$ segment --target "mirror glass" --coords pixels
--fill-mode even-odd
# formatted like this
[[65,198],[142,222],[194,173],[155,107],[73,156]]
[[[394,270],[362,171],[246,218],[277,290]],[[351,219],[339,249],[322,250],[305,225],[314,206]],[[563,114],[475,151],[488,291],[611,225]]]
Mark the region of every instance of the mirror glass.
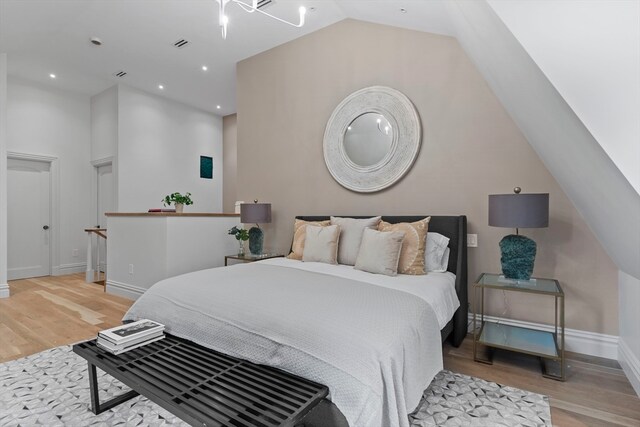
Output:
[[346,154],[353,163],[359,166],[364,167],[372,166],[384,159],[391,149],[393,141],[393,129],[390,123],[382,114],[370,112],[367,112],[355,118],[348,126],[344,136],[344,149]]

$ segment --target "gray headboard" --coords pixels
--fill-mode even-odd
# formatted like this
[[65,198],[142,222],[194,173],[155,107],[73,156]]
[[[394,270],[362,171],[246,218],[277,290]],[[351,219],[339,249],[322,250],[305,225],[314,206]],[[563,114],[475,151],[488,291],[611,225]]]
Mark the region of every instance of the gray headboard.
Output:
[[[431,216],[429,227],[429,232],[437,232],[446,236],[450,239],[449,245],[450,251],[448,270],[456,275],[456,291],[461,305],[453,316],[451,333],[447,332],[453,345],[459,347],[467,333],[468,315],[467,246],[467,221],[466,216]],[[422,219],[430,215],[422,215],[418,216],[382,216],[382,220],[390,223],[409,222],[414,222]],[[296,216],[297,219],[308,221],[319,221],[328,220],[330,216]],[[355,218],[368,218],[374,215],[365,216],[333,215]],[[448,324],[444,329],[448,329]]]

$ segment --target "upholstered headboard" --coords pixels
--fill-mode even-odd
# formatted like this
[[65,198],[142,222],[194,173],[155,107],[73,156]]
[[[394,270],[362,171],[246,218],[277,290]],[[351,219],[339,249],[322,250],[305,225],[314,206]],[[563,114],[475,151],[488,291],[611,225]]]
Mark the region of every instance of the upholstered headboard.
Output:
[[[448,270],[456,275],[455,287],[460,302],[460,306],[452,318],[452,328],[448,324],[443,330],[456,347],[460,345],[467,333],[468,315],[467,246],[467,221],[466,216],[431,216],[429,227],[429,232],[437,232],[450,238],[449,245],[450,251]],[[382,216],[382,220],[390,223],[409,222],[414,222],[422,219],[430,215],[422,215],[418,216]],[[319,221],[328,220],[330,216],[296,216],[297,219],[308,221]],[[354,218],[368,218],[375,215],[363,216],[335,215]]]

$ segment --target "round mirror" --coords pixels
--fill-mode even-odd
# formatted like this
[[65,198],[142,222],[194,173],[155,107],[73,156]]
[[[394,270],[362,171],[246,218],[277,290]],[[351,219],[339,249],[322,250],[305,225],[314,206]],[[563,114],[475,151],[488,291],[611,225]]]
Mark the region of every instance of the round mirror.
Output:
[[325,131],[323,146],[325,162],[330,173],[339,184],[353,191],[362,192],[374,192],[387,188],[401,179],[409,170],[417,157],[421,143],[421,129],[419,116],[411,101],[401,92],[388,87],[374,86],[356,91],[343,100],[336,108],[329,119]]
[[391,149],[393,141],[393,129],[390,123],[383,115],[378,113],[369,112],[356,117],[348,126],[344,136],[344,149],[347,156],[356,166],[366,167],[375,165],[384,159]]

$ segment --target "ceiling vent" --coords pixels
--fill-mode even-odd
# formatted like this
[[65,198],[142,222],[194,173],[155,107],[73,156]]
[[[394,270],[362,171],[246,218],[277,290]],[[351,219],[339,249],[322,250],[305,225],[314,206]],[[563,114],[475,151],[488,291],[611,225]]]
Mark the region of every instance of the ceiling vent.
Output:
[[126,76],[127,74],[127,72],[125,71],[119,71],[113,74],[115,77],[122,78]]
[[188,40],[184,39],[179,39],[173,43],[174,47],[178,48],[179,49],[183,48],[189,44],[190,43]]
[[257,4],[257,8],[260,9],[266,8],[268,6],[274,3],[274,0],[259,0]]

